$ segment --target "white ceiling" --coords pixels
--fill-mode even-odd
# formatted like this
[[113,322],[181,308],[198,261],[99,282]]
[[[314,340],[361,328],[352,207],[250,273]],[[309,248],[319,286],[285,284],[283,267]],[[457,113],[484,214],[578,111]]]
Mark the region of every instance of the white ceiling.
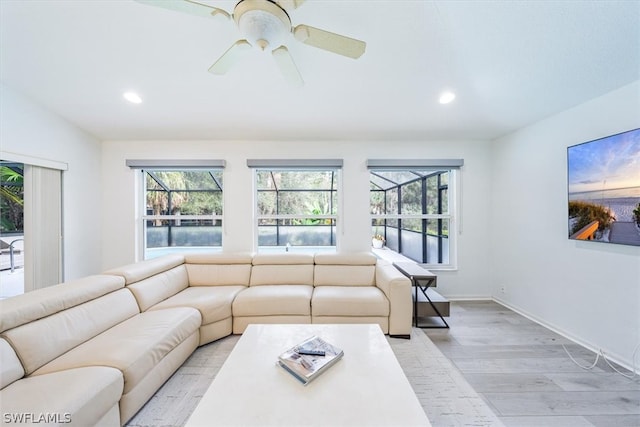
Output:
[[[290,14],[293,25],[303,23],[366,41],[366,53],[356,61],[299,43],[292,37],[288,47],[304,79],[305,87],[293,88],[284,82],[270,56],[257,50],[225,76],[214,76],[206,70],[239,36],[234,22],[223,22],[141,4],[131,0],[0,0],[1,28],[0,78],[4,84],[21,92],[102,140],[143,139],[361,140],[492,139],[640,79],[640,1],[530,1],[308,0]],[[444,88],[454,89],[458,98],[450,105],[439,105],[437,97]],[[121,96],[125,90],[136,90],[145,100],[140,106],[127,103]],[[236,1],[202,0],[231,12]]]

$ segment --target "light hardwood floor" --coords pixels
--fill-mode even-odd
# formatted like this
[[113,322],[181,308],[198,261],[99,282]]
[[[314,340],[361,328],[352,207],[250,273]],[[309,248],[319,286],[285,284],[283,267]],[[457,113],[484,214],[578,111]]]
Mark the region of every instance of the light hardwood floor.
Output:
[[584,370],[575,364],[563,349],[562,343],[577,362],[584,366],[591,366],[597,357],[594,353],[495,302],[451,302],[451,315],[447,320],[451,329],[423,329],[440,350],[460,370],[464,377],[507,427],[518,426],[564,426],[640,427],[640,375],[629,380],[618,374],[601,359],[592,370]]

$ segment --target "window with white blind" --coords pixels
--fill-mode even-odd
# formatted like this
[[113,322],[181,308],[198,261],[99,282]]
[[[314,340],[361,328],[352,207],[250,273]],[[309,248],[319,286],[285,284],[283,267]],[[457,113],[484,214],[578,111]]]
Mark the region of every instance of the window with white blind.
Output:
[[148,259],[174,252],[215,251],[222,251],[223,219],[223,172],[224,162],[212,160],[206,161],[138,161],[127,161],[129,166],[140,170],[142,185],[142,197],[140,201],[143,213],[140,217],[141,224],[144,258]]
[[370,209],[372,221],[372,235],[382,236],[386,248],[433,269],[450,269],[456,267],[457,204],[458,172],[463,160],[434,160],[415,161],[370,160],[368,164],[370,176]]
[[336,250],[339,221],[339,197],[341,160],[269,160],[248,160],[247,165],[254,169],[255,197],[255,230],[258,252],[272,251],[319,252]]

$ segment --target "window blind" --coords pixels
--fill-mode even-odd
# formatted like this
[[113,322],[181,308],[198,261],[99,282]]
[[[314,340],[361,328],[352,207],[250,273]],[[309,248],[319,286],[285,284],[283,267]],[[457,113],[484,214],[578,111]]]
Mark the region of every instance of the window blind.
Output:
[[400,169],[405,170],[410,169],[437,168],[458,169],[464,165],[464,159],[367,159],[367,169],[382,169],[389,170]]
[[57,284],[62,281],[62,197],[61,170],[24,164],[24,196],[25,208],[24,212],[25,284],[25,292]]
[[264,169],[303,169],[307,170],[316,169],[339,169],[343,167],[343,159],[247,159],[247,165],[249,168]]
[[226,164],[225,160],[215,159],[127,159],[125,163],[129,167],[133,169],[144,169],[148,170],[155,169],[160,169],[164,170],[173,169],[217,169],[224,168]]

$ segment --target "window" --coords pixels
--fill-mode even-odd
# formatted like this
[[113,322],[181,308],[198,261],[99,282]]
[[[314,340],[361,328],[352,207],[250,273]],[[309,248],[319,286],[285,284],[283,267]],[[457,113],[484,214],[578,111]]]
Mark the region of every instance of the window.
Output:
[[209,251],[222,248],[223,174],[222,169],[187,169],[183,170],[167,169],[143,169],[145,212],[142,216],[144,240],[144,258],[148,259],[174,252],[201,250]]
[[372,220],[372,234],[379,234],[384,237],[387,248],[415,261],[426,265],[430,268],[455,268],[455,196],[456,168],[402,168],[397,166],[392,168],[374,167],[370,166],[370,201]]
[[256,227],[258,251],[263,252],[273,250],[298,251],[336,251],[336,234],[339,204],[338,200],[339,168],[317,166],[313,168],[296,167],[290,168],[254,167],[256,194]]

